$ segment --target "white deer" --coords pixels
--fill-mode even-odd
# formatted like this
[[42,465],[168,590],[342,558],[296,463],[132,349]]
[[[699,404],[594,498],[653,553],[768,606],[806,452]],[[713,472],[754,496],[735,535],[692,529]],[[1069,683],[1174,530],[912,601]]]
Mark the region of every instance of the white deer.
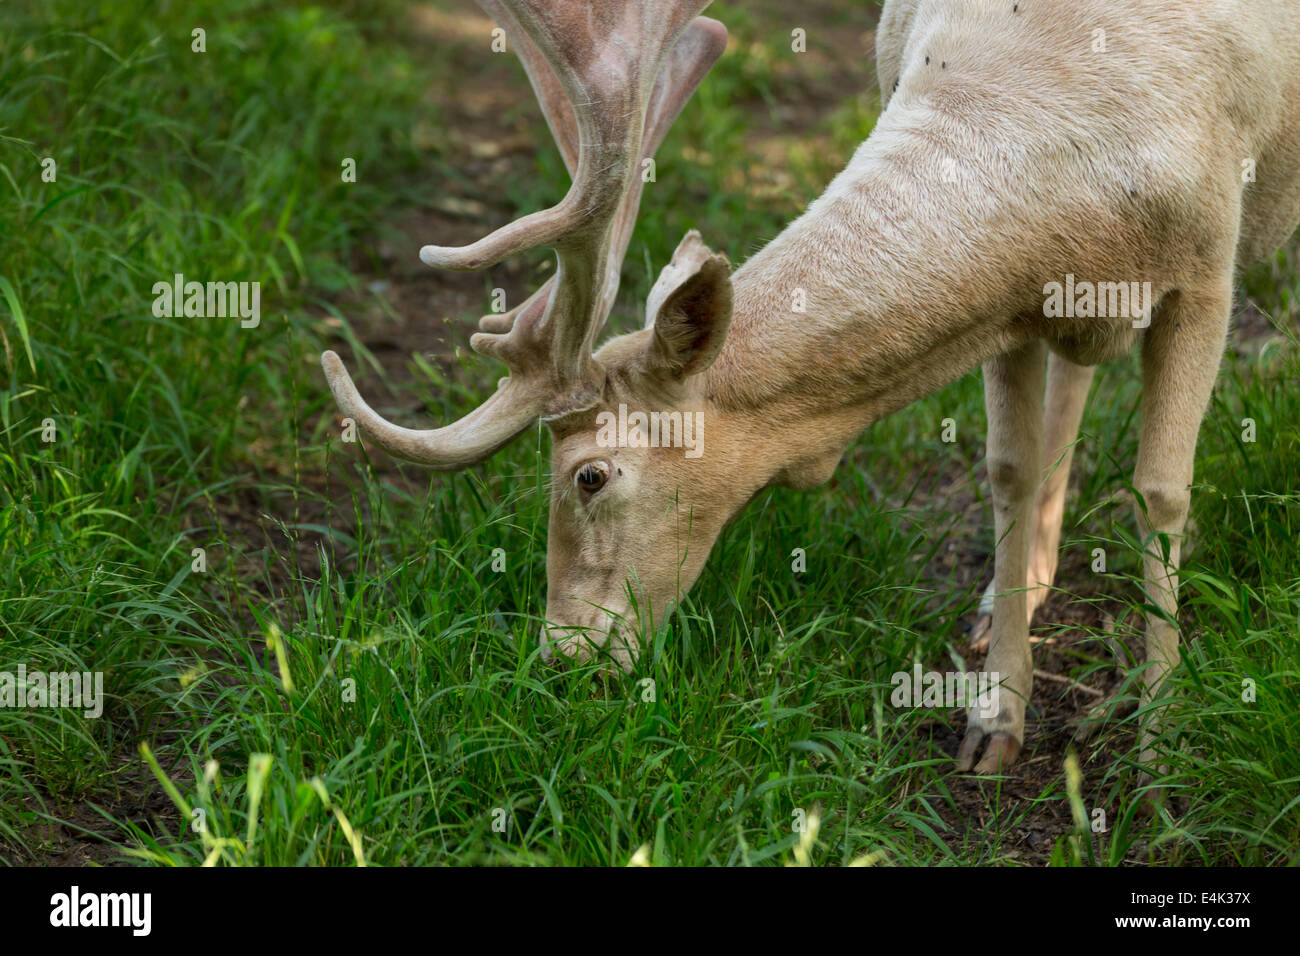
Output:
[[[645,328],[591,349],[611,306],[640,198],[642,165],[725,45],[725,28],[698,15],[708,0],[481,0],[520,54],[574,181],[560,205],[519,219],[466,248],[422,248],[428,265],[477,270],[530,247],[552,246],[559,261],[554,278],[512,313],[484,317],[471,345],[510,368],[495,394],[471,414],[444,429],[412,430],[386,422],[362,400],[336,354],[321,357],[337,405],[385,451],[439,469],[460,469],[482,461],[541,419],[553,434],[545,651],[582,659],[598,652],[629,668],[643,640],[696,579],[719,532],[762,488],[826,483],[850,442],[869,425],[983,364],[996,544],[986,668],[1004,679],[997,714],[971,709],[957,765],[986,774],[1011,765],[1020,753],[1033,673],[1028,623],[1054,575],[1069,462],[1094,365],[1140,344],[1143,373],[1140,447],[1135,473],[1147,592],[1162,612],[1146,621],[1147,701],[1178,658],[1175,618],[1180,540],[1188,510],[1195,444],[1225,344],[1236,268],[1269,254],[1294,231],[1300,211],[1300,2],[1280,0],[890,0],[877,30],[877,64],[885,108],[869,138],[810,208],[735,273],[691,231],[648,296]],[[632,439],[620,448],[599,440],[600,425],[621,408],[703,416],[703,455]],[[1149,290],[1151,310],[1116,301],[1131,282]]]

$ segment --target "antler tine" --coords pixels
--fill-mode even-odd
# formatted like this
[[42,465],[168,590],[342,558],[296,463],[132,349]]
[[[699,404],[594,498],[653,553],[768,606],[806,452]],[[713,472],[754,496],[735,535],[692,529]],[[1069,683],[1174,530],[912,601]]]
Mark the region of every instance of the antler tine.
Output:
[[473,412],[447,427],[425,430],[409,429],[390,423],[375,412],[362,398],[339,356],[333,350],[322,353],[321,362],[331,391],[342,414],[353,419],[377,444],[390,454],[439,470],[459,470],[484,461],[536,421],[544,404],[544,396],[533,390],[522,380],[506,378],[497,392]]

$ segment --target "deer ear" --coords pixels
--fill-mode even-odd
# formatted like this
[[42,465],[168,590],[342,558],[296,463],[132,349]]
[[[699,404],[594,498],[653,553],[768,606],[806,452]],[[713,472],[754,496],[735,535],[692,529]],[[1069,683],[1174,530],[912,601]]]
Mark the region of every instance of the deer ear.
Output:
[[715,254],[704,244],[698,232],[692,229],[682,240],[669,263],[661,273],[647,300],[647,326],[653,328],[653,334],[646,347],[644,362],[648,370],[681,379],[707,369],[717,357],[727,334],[732,312],[732,291],[729,263],[725,255]]

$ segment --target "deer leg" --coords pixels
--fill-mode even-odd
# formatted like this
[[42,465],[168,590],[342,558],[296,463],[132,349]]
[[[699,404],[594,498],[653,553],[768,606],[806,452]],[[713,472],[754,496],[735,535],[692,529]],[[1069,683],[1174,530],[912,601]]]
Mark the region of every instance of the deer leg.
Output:
[[1044,480],[1038,491],[1035,523],[1029,566],[1028,615],[1032,618],[1033,611],[1044,601],[1053,582],[1057,568],[1065,500],[1074,450],[1086,401],[1095,370],[1094,366],[1080,366],[1054,353],[1049,356],[1044,417]]
[[[957,757],[958,770],[992,774],[1011,765],[1019,754],[1024,736],[1024,716],[1032,685],[1032,664],[1028,628],[1026,583],[1036,490],[1041,476],[1045,356],[1045,343],[1039,339],[984,364],[984,385],[988,423],[987,458],[993,498],[996,536],[993,613],[985,671],[996,688],[994,707],[972,706],[969,711],[967,729]],[[982,743],[984,747],[983,758],[974,765]]]
[[[1043,423],[1044,444],[1043,483],[1038,489],[1027,579],[1027,620],[1031,622],[1035,612],[1046,598],[1056,573],[1065,500],[1075,443],[1095,367],[1076,364],[1052,352],[1049,356]],[[994,583],[990,582],[980,602],[979,613],[970,641],[972,650],[982,652],[987,650],[995,593]]]
[[[1153,701],[1165,676],[1178,660],[1178,631],[1175,623],[1181,538],[1189,508],[1196,441],[1222,357],[1231,306],[1231,279],[1226,274],[1217,284],[1205,290],[1176,292],[1162,303],[1142,344],[1143,384],[1140,443],[1133,484],[1141,499],[1137,504],[1138,525],[1144,545],[1143,568],[1147,600],[1164,614],[1147,614],[1145,642],[1147,663],[1142,698],[1144,707]],[[1150,765],[1154,758],[1153,740],[1160,727],[1155,712],[1148,714],[1142,734],[1142,762]]]

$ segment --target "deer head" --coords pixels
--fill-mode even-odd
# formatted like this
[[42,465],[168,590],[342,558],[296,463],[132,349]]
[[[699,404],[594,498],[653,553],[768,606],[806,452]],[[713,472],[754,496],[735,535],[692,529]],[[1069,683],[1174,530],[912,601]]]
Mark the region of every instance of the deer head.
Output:
[[542,630],[542,651],[582,659],[603,648],[622,667],[629,668],[639,647],[637,632],[651,626],[693,584],[721,527],[755,490],[728,479],[734,455],[701,453],[702,422],[709,404],[700,375],[718,355],[731,317],[730,267],[725,257],[709,252],[695,231],[686,235],[647,301],[647,329],[616,338],[593,355],[593,346],[617,295],[620,269],[634,226],[643,184],[641,163],[652,156],[677,115],[726,44],[723,25],[697,15],[709,0],[479,0],[503,29],[523,63],[572,178],[572,187],[558,206],[522,217],[464,248],[425,246],[419,256],[428,265],[457,269],[482,269],[520,251],[549,245],[559,260],[552,278],[512,312],[482,317],[470,347],[505,363],[510,373],[480,408],[450,426],[418,431],[391,424],[366,405],[336,353],[325,351],[321,362],[338,407],[388,453],[441,470],[458,470],[483,461],[540,419],[553,433],[546,625]]

